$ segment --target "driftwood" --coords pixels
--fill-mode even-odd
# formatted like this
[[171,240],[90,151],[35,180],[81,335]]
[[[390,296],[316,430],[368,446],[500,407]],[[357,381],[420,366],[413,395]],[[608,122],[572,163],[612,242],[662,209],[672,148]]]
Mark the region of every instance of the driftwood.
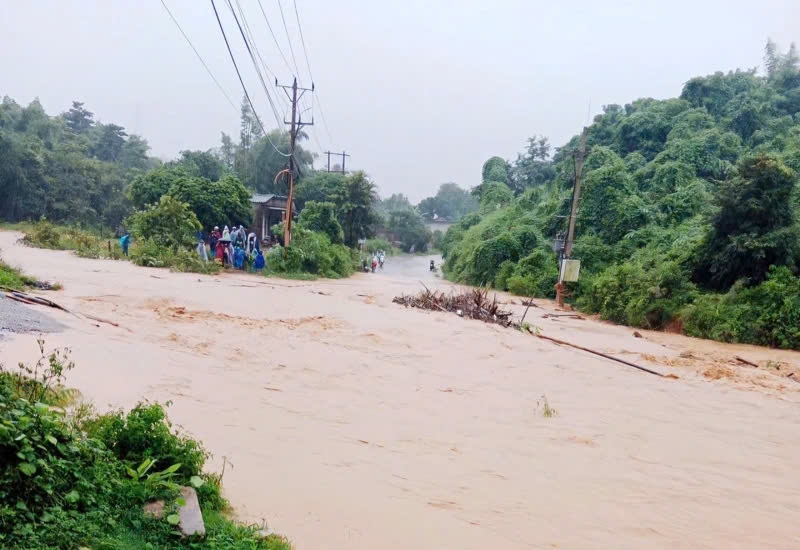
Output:
[[489,323],[499,324],[506,327],[514,326],[512,319],[512,312],[501,310],[496,295],[490,300],[488,296],[488,289],[475,289],[459,294],[446,294],[440,291],[431,291],[425,286],[425,290],[416,295],[402,295],[394,298],[392,302],[409,307],[424,309],[437,309],[442,311],[455,313],[460,316],[483,321]]
[[734,359],[744,364],[757,368],[759,368],[759,365],[751,361],[745,359],[739,356],[734,356]]
[[409,307],[431,310],[439,310],[482,321],[507,327],[525,330],[538,337],[560,345],[566,345],[637,369],[664,378],[678,378],[674,375],[665,375],[656,371],[610,355],[561,340],[540,334],[538,330],[531,330],[527,325],[523,325],[523,321],[515,322],[512,318],[512,312],[501,310],[497,301],[496,295],[490,300],[488,296],[488,289],[478,288],[463,292],[459,294],[431,291],[423,284],[425,290],[415,295],[401,295],[394,298],[392,302]]

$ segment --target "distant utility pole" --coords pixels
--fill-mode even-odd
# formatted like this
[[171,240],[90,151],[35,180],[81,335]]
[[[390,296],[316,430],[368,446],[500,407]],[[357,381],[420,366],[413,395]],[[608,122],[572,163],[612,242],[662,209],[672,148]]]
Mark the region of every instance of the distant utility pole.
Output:
[[586,148],[586,144],[588,132],[588,127],[584,127],[580,140],[580,145],[577,151],[573,153],[575,161],[575,180],[567,239],[565,245],[565,258],[570,258],[574,242],[574,234],[578,205],[580,194],[581,177],[585,159],[587,155]]
[[313,92],[314,88],[313,82],[311,89],[298,87],[296,76],[291,86],[283,85],[279,85],[276,78],[275,84],[283,89],[292,104],[291,115],[291,121],[284,121],[285,124],[290,125],[290,143],[288,176],[289,180],[289,188],[286,211],[286,218],[284,226],[284,246],[289,246],[291,241],[292,208],[295,164],[295,145],[298,132],[305,126],[313,126],[313,114],[311,122],[302,122],[302,114],[298,115],[298,103],[306,92]]
[[564,307],[564,294],[565,260],[571,258],[571,254],[574,242],[574,235],[580,192],[581,179],[584,162],[587,156],[586,145],[588,131],[588,127],[584,127],[581,135],[579,148],[573,152],[575,167],[575,181],[573,191],[572,203],[567,236],[564,245],[564,253],[559,266],[559,277],[556,287],[556,299],[558,307]]
[[327,171],[331,173],[331,155],[340,156],[342,157],[341,170],[341,174],[346,174],[346,167],[345,162],[347,157],[352,156],[344,151],[342,153],[338,153],[327,151],[325,153],[327,156]]

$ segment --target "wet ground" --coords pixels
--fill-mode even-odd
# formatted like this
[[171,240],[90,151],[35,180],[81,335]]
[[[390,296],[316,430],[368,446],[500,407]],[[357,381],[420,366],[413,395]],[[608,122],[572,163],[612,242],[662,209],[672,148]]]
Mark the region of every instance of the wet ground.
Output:
[[[174,402],[169,412],[176,423],[202,440],[215,457],[209,466],[219,469],[226,459],[225,490],[240,519],[262,521],[290,537],[299,549],[336,548],[392,549],[663,548],[800,548],[800,473],[800,385],[784,376],[800,365],[800,354],[745,346],[730,346],[668,334],[639,331],[587,319],[556,317],[553,303],[537,300],[527,316],[543,333],[605,352],[680,377],[665,379],[515,331],[443,313],[408,309],[391,302],[393,296],[429,287],[453,288],[428,270],[429,257],[388,258],[384,270],[337,281],[290,281],[237,274],[202,276],[136,267],[126,262],[80,259],[66,252],[18,248],[13,234],[0,233],[4,256],[35,276],[59,280],[65,289],[47,296],[75,311],[113,321],[120,326],[79,320],[57,311],[51,315],[68,328],[47,336],[48,346],[71,346],[76,366],[69,382],[100,407],[129,406],[142,399]],[[0,344],[3,361],[29,360],[37,353],[33,335],[12,335]],[[502,295],[507,307],[521,314],[520,300]],[[761,365],[756,369],[736,362],[736,354]]]

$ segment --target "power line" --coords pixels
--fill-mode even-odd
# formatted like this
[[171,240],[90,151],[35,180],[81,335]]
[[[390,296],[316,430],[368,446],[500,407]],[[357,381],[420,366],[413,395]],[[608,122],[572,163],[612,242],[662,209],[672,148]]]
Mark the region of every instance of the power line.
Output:
[[188,37],[164,1],[165,0],[161,0],[162,5],[172,20],[199,60],[219,89],[233,108],[238,112],[238,109],[223,87],[216,78]]
[[296,0],[293,0],[294,9],[298,26],[299,33],[301,38],[301,42],[303,49],[309,73],[309,75],[313,83],[313,75],[310,64],[308,53],[305,42],[301,24]]
[[[277,77],[273,71],[268,66],[261,55],[247,21],[245,13],[240,4],[239,0],[235,0],[242,20],[242,25],[240,25],[235,13],[233,13],[233,8],[229,0],[226,0],[233,14],[239,28],[242,32],[242,26],[244,26],[244,32],[242,35],[246,45],[251,44],[265,71],[271,75],[273,79],[277,81]],[[248,51],[269,101],[278,125],[281,126],[281,118],[278,114],[277,110],[262,75],[259,70],[258,64],[250,51],[248,46]],[[282,106],[286,106],[285,101]]]
[[245,97],[264,135],[275,150],[280,154],[287,157],[290,155],[280,151],[270,139],[260,120],[254,107],[240,72],[222,24],[215,4],[215,0],[211,0],[212,7],[222,35],[239,80],[244,92]]
[[299,71],[295,56],[293,49],[291,37],[286,22],[283,11],[282,6],[281,0],[277,0],[283,25],[285,30],[290,51],[295,70],[295,74],[299,77]]
[[[266,95],[277,124],[280,126],[281,122],[280,117],[274,103],[261,71],[251,48],[250,43],[234,10],[231,0],[226,0],[242,37],[263,89]],[[247,22],[243,20],[245,26]],[[255,44],[252,45],[255,49]]]
[[286,66],[290,73],[293,72],[291,67],[288,61],[281,48],[278,40],[272,28],[268,18],[263,7],[261,0],[258,0],[258,5],[272,37],[279,52]]
[[[295,13],[304,54],[306,61],[309,74],[313,84],[314,80],[309,58],[308,51],[305,41],[296,0],[293,0],[294,9]],[[324,113],[319,97],[319,93],[317,91],[312,98],[312,109],[313,107],[313,101],[316,100],[318,107],[319,105],[320,115],[328,138],[332,143],[333,141]]]

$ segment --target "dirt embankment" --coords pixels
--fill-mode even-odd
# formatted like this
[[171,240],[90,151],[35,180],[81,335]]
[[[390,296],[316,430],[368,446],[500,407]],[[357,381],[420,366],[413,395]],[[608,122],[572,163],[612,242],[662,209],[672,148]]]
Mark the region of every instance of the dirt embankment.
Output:
[[[800,364],[797,353],[705,342],[674,335],[633,330],[586,319],[553,316],[552,303],[539,301],[526,318],[547,334],[680,376],[680,380],[667,380],[515,331],[443,313],[407,309],[390,301],[398,294],[418,291],[420,277],[431,288],[449,288],[428,274],[425,258],[390,258],[383,273],[358,275],[343,281],[290,282],[237,275],[202,276],[135,267],[125,262],[80,259],[67,253],[17,248],[12,234],[0,233],[0,248],[6,258],[35,276],[55,278],[65,285],[55,299],[68,308],[115,321],[119,327],[77,319],[56,311],[49,313],[67,329],[47,336],[48,346],[70,346],[77,365],[70,382],[99,406],[128,406],[141,399],[172,401],[171,418],[205,442],[218,468],[226,459],[225,490],[242,519],[266,522],[292,538],[298,548],[513,548],[797,548],[800,478],[795,469],[800,450],[800,386],[785,377]],[[36,350],[32,335],[13,335],[0,343],[3,362],[31,359]],[[736,361],[736,355],[758,364],[758,369]],[[518,298],[508,306],[522,313]]]

